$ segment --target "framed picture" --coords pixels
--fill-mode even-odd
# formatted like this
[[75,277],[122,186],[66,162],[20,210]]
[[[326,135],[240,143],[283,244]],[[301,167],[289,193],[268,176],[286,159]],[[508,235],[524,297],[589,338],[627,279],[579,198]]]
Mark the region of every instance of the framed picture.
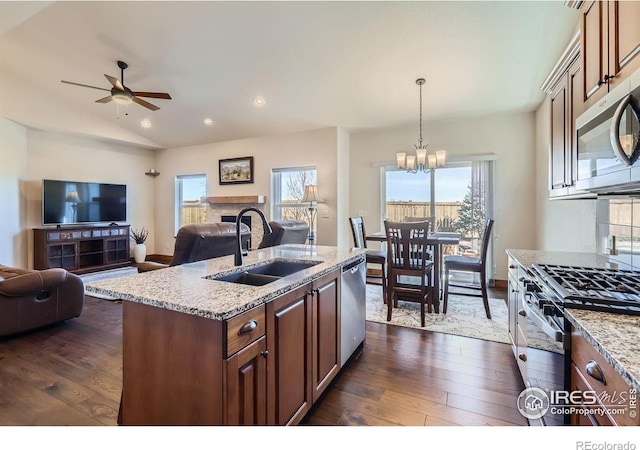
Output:
[[242,157],[240,158],[235,158],[219,160],[219,185],[247,183],[254,183],[253,157]]

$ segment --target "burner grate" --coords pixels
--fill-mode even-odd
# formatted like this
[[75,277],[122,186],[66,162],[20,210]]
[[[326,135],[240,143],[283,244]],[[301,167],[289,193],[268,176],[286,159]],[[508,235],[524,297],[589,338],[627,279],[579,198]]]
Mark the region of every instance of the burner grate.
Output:
[[569,266],[547,265],[534,264],[533,268],[535,273],[557,294],[559,302],[565,307],[631,314],[640,314],[640,272],[636,271],[590,268]]

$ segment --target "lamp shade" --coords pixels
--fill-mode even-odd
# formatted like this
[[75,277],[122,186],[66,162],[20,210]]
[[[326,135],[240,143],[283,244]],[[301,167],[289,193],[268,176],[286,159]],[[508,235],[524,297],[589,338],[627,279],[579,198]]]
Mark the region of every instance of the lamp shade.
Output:
[[78,194],[77,191],[70,191],[67,195],[65,199],[65,202],[77,203],[80,202],[80,199]]
[[304,195],[301,201],[304,202],[321,202],[323,201],[319,196],[317,188],[317,185],[305,185]]

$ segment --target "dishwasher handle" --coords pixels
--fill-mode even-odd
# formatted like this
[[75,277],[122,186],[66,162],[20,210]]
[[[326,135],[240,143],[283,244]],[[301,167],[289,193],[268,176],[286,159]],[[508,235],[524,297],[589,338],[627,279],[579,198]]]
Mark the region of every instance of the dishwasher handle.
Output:
[[364,258],[360,258],[355,260],[348,264],[344,265],[342,269],[342,273],[344,273],[350,271],[354,274],[358,269],[359,265],[364,263],[365,262]]

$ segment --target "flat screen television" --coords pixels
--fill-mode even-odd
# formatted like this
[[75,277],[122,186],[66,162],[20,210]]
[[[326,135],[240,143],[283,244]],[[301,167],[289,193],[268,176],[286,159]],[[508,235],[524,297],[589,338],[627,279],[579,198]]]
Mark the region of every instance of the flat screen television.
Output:
[[44,179],[42,185],[42,219],[43,225],[77,224],[107,222],[121,222],[126,221],[127,200],[126,195],[126,185],[91,182],[81,182]]

